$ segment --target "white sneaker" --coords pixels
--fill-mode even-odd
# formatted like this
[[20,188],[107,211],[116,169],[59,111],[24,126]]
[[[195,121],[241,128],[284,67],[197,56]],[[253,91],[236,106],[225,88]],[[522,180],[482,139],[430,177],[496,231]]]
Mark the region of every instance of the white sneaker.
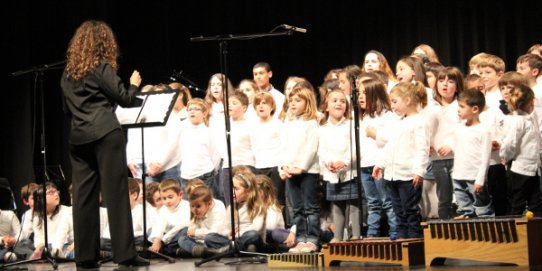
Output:
[[300,252],[303,253],[310,253],[315,252],[317,251],[317,247],[314,243],[310,242],[306,242],[304,246],[301,248]]
[[295,247],[290,248],[288,252],[291,253],[302,253],[302,249],[305,247],[306,243],[304,242],[300,242],[298,243],[297,243]]
[[4,254],[4,262],[8,263],[17,261],[17,257],[15,253],[9,251]]

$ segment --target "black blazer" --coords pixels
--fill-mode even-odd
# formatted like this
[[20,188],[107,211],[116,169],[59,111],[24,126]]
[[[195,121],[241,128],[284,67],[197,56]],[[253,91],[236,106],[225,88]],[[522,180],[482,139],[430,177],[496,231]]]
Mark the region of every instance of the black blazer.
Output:
[[116,103],[124,107],[135,106],[142,102],[135,96],[138,87],[134,85],[130,85],[128,89],[125,88],[122,81],[113,68],[103,60],[94,70],[81,79],[76,81],[67,77],[65,71],[62,77],[61,84],[64,96],[64,104],[65,110],[69,117],[71,125],[69,139],[69,143],[75,145],[85,144],[98,140],[113,130],[121,127],[114,112]]

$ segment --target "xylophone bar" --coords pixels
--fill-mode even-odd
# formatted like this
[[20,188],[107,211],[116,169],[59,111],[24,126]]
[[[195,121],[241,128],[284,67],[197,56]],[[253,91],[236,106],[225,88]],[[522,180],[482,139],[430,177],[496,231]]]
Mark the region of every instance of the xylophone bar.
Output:
[[528,220],[524,218],[512,217],[504,217],[502,218],[491,218],[460,220],[440,220],[423,223],[425,240],[425,262],[429,265],[443,264],[446,258],[505,263],[515,264],[521,266],[529,266],[542,265],[542,257],[533,255],[540,252],[542,248],[542,219],[536,219]]
[[367,239],[359,241],[343,242],[325,244],[322,248],[322,252],[324,257],[324,266],[328,267],[341,261],[399,264],[405,266],[424,265],[423,239],[410,239],[391,241],[388,239]]

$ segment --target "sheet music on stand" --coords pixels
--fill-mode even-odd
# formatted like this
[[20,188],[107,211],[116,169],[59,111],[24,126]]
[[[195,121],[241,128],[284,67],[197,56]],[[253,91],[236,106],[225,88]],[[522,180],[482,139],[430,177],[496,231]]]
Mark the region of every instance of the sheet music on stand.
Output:
[[[117,107],[115,113],[120,123],[123,128],[140,128],[141,134],[142,180],[145,181],[146,171],[145,164],[144,127],[150,127],[165,126],[171,113],[180,91],[179,89],[138,93],[137,98],[142,100],[141,106],[128,108]],[[142,211],[143,209],[143,229],[147,229],[146,200],[146,186],[143,184],[141,194],[143,198]],[[147,246],[144,246],[142,251],[143,255],[148,255],[153,254],[167,260],[170,263],[174,263],[175,259],[169,256],[149,250]],[[143,240],[147,240],[147,230],[143,230]]]
[[164,126],[166,123],[169,117],[179,93],[178,89],[173,90],[138,93],[137,98],[142,100],[142,105],[138,107],[125,108],[118,106],[115,111],[115,113],[121,125],[125,128],[147,127],[158,126]]

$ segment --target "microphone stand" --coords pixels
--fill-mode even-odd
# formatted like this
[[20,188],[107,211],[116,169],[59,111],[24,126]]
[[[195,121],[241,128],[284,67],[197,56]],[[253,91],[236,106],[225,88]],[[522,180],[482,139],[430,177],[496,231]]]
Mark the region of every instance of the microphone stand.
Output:
[[[229,191],[227,191],[230,195],[230,210],[231,232],[231,248],[229,252],[221,253],[208,258],[203,258],[200,262],[195,262],[195,266],[197,267],[207,262],[215,260],[217,261],[225,257],[237,257],[243,254],[259,254],[257,253],[245,252],[240,250],[236,241],[235,230],[234,203],[232,169],[230,129],[231,129],[230,122],[228,100],[224,101],[224,118],[226,130],[226,140],[228,160],[228,166],[230,170],[230,174],[228,174],[228,181],[230,185]],[[229,97],[227,81],[229,77],[228,75],[227,56],[228,51],[227,47],[230,40],[247,40],[266,37],[277,36],[293,35],[294,30],[283,31],[279,32],[273,32],[278,27],[267,33],[263,33],[239,35],[234,35],[230,34],[205,37],[193,37],[189,40],[192,42],[217,41],[219,42],[219,55],[220,73],[224,75],[222,84],[223,86],[225,100]]]
[[44,79],[44,72],[49,70],[58,69],[62,69],[66,61],[66,60],[31,68],[31,69],[13,72],[11,76],[19,76],[33,72],[35,76],[34,93],[38,89],[37,84],[39,80],[39,89],[40,109],[41,117],[40,121],[41,127],[41,136],[40,140],[41,144],[41,150],[43,165],[43,181],[42,185],[43,193],[43,218],[44,241],[45,245],[40,258],[36,259],[25,260],[17,262],[0,265],[0,269],[10,266],[35,262],[43,260],[50,263],[55,270],[59,267],[55,260],[51,255],[49,250],[47,213],[46,206],[46,183],[49,179],[47,172],[46,139],[45,114],[44,89],[43,85]]
[[354,115],[354,129],[355,139],[356,171],[357,175],[356,180],[358,188],[358,206],[360,210],[359,218],[360,228],[360,239],[363,229],[363,224],[364,220],[363,213],[363,197],[364,193],[362,184],[361,179],[362,174],[361,170],[360,157],[360,133],[359,129],[360,123],[359,103],[358,99],[359,91],[356,85],[356,78],[357,77],[353,76],[350,78],[352,87],[351,100],[351,104],[353,109]]

